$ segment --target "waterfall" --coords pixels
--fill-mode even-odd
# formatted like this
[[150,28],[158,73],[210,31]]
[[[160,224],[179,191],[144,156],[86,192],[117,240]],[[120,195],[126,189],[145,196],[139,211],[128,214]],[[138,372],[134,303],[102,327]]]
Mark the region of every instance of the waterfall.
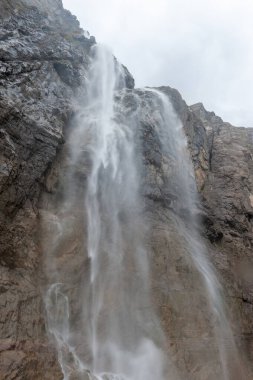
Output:
[[[120,379],[151,380],[164,378],[164,357],[159,343],[163,338],[159,323],[151,305],[149,292],[150,284],[148,255],[145,245],[145,236],[148,231],[143,209],[144,205],[140,192],[140,178],[138,169],[141,165],[135,146],[136,131],[120,118],[121,104],[115,102],[115,94],[126,91],[121,87],[124,80],[122,69],[108,50],[100,46],[94,46],[91,63],[84,96],[84,105],[80,107],[73,131],[70,135],[68,166],[63,176],[63,198],[53,219],[59,231],[52,232],[55,242],[51,242],[49,257],[54,257],[70,229],[74,229],[75,222],[76,198],[80,200],[80,185],[85,189],[81,204],[83,209],[78,208],[79,217],[85,220],[80,238],[85,240],[83,252],[89,267],[83,274],[83,287],[80,291],[81,302],[79,331],[73,331],[76,327],[71,324],[69,290],[64,280],[63,268],[58,267],[53,272],[54,281],[47,292],[46,303],[49,329],[56,339],[60,362],[65,380],[71,379],[72,374],[84,378],[89,372],[92,379]],[[87,170],[86,177],[80,183],[80,178]],[[88,160],[88,169],[83,163]],[[78,352],[83,344],[82,353]]]
[[91,161],[91,170],[88,180],[85,201],[85,207],[87,218],[87,253],[91,263],[90,284],[90,303],[85,306],[90,309],[91,318],[90,343],[92,355],[92,372],[96,374],[104,372],[113,373],[120,377],[128,379],[144,379],[163,378],[162,358],[156,345],[149,337],[149,327],[152,323],[153,316],[148,294],[149,282],[147,253],[144,246],[143,238],[145,234],[145,228],[142,218],[142,202],[139,192],[139,183],[134,144],[134,131],[117,117],[117,106],[114,100],[114,94],[123,80],[121,71],[115,62],[110,52],[100,47],[96,47],[94,64],[91,69],[87,91],[88,107],[81,123],[93,135],[87,147]]
[[182,378],[172,360],[165,355],[166,339],[152,300],[152,271],[150,267],[150,251],[147,242],[152,227],[147,217],[145,197],[150,198],[143,189],[147,178],[152,176],[143,157],[146,124],[150,125],[162,153],[172,164],[171,182],[166,183],[161,179],[157,190],[175,194],[170,206],[178,226],[178,232],[186,242],[188,255],[184,260],[192,264],[200,275],[200,284],[204,284],[206,297],[210,305],[209,312],[214,315],[216,340],[222,365],[221,380],[228,380],[226,349],[223,342],[227,340],[233,341],[222,304],[219,285],[197,231],[194,209],[197,202],[194,176],[187,149],[187,143],[181,124],[175,114],[167,96],[160,91],[152,89],[128,90],[124,88],[124,70],[105,47],[97,45],[92,48],[90,67],[83,93],[78,100],[78,111],[70,129],[64,153],[65,161],[60,171],[58,189],[44,214],[45,234],[46,270],[49,284],[45,295],[48,329],[56,343],[59,361],[65,380],[87,379],[98,380],[177,380]]

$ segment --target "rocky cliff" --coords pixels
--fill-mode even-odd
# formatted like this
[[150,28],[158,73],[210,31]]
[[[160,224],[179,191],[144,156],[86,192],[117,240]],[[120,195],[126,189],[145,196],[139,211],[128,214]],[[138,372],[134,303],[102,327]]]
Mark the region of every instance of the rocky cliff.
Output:
[[0,379],[51,379],[61,377],[61,372],[56,363],[56,357],[48,342],[46,335],[42,298],[39,285],[41,273],[41,252],[38,236],[38,199],[46,184],[45,180],[47,171],[64,141],[64,129],[73,111],[72,100],[76,89],[79,85],[87,63],[89,48],[94,43],[94,39],[85,38],[76,19],[62,8],[61,2],[54,1],[50,2],[44,1],[37,2],[1,1],[0,41],[0,55],[1,59],[0,72],[0,91],[1,105],[0,120],[1,170],[0,174],[1,234],[1,329],[1,364]]
[[[63,379],[53,344],[47,333],[42,291],[45,278],[42,261],[44,252],[41,241],[41,221],[59,192],[59,176],[66,162],[66,152],[69,132],[78,105],[76,100],[83,83],[89,63],[92,59],[91,48],[96,40],[83,33],[76,18],[63,8],[60,0],[28,1],[2,0],[0,22],[0,238],[0,295],[1,313],[0,336],[0,379]],[[196,206],[196,215],[200,222],[199,232],[202,236],[212,261],[222,282],[235,337],[248,362],[253,360],[253,303],[252,282],[253,258],[252,254],[253,232],[253,130],[233,127],[214,114],[206,111],[201,103],[188,107],[177,91],[164,86],[160,90],[168,96],[184,127],[194,167],[199,196]],[[181,253],[186,249],[182,237],[178,235],[177,224],[188,219],[183,207],[176,202],[177,188],[173,184],[173,171],[167,170],[173,165],[162,157],[161,143],[155,133],[153,123],[155,118],[143,118],[143,155],[146,171],[143,181],[143,192],[146,198],[146,211],[152,225],[152,234],[148,243],[152,256],[154,300],[168,338],[168,349],[172,354],[184,378],[197,380],[217,378],[209,358],[212,354],[212,334],[206,336],[205,305],[200,303],[201,291],[190,266],[185,263]],[[75,273],[86,264],[80,261],[73,247],[71,266],[65,254],[60,259],[60,265],[66,265],[66,270]],[[126,100],[131,105],[134,81],[125,67],[125,85],[131,94]],[[75,234],[69,245],[78,237],[79,221]],[[202,309],[198,316],[190,310]],[[238,371],[233,379],[239,379]],[[169,193],[167,185],[171,183]]]

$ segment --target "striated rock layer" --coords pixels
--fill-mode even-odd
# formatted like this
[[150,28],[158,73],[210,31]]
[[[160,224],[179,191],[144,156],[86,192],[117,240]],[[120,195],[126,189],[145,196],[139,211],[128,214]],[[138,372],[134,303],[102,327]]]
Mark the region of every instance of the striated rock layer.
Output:
[[[68,163],[67,150],[69,133],[78,103],[76,99],[92,57],[90,49],[96,39],[84,35],[76,18],[63,8],[60,0],[28,1],[2,0],[0,22],[0,293],[1,314],[0,335],[0,379],[63,379],[53,343],[46,331],[46,321],[43,303],[43,288],[46,274],[43,268],[43,252],[40,239],[41,229],[40,221],[60,194],[61,174]],[[247,361],[253,362],[253,302],[252,283],[253,257],[252,253],[253,233],[253,130],[234,127],[224,122],[213,113],[207,112],[201,103],[188,107],[177,91],[168,87],[161,87],[160,90],[168,96],[184,127],[194,167],[199,196],[196,213],[200,221],[200,231],[223,286],[223,291],[236,340]],[[143,156],[146,170],[143,180],[143,193],[146,199],[146,212],[152,226],[152,234],[147,244],[152,254],[153,290],[154,300],[168,340],[168,348],[181,372],[183,378],[196,380],[215,379],[215,369],[211,367],[212,336],[207,333],[204,320],[205,300],[201,304],[191,269],[183,260],[181,253],[186,248],[177,231],[177,221],[187,220],[182,206],[174,208],[177,187],[173,187],[172,164],[162,157],[161,145],[150,120],[144,120],[142,129],[143,141]],[[66,267],[66,282],[75,276],[75,289],[79,287],[80,270],[85,270],[85,264],[77,253],[82,243],[79,237],[83,222],[77,211],[75,233],[67,242],[58,264]],[[129,96],[126,106],[131,108],[131,96],[134,92],[134,80],[124,67]],[[76,211],[82,195],[82,190],[76,202]],[[77,315],[79,306],[78,302],[73,307]],[[170,193],[165,184],[171,183]],[[73,301],[77,297],[73,289]],[[195,310],[202,310],[198,315]]]

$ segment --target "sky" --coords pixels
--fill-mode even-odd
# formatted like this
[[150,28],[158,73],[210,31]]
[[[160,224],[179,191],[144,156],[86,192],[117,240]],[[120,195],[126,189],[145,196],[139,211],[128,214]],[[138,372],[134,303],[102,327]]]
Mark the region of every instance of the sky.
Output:
[[135,79],[136,87],[168,85],[179,90],[182,96],[188,104],[202,102],[207,110],[213,111],[227,121],[237,126],[253,127],[253,0],[63,0],[64,7],[77,16],[83,29],[96,37],[97,42],[105,44],[109,47],[120,62],[127,66]]

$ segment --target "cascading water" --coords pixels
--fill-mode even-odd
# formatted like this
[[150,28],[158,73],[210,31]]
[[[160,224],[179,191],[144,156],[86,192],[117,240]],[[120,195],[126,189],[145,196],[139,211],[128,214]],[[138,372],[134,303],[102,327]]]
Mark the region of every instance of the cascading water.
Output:
[[94,64],[91,69],[87,97],[89,106],[83,116],[82,124],[91,131],[92,136],[87,148],[90,152],[91,170],[88,180],[85,204],[88,225],[87,230],[87,252],[91,262],[90,285],[90,304],[85,306],[90,308],[91,320],[90,342],[92,355],[92,373],[98,373],[105,372],[117,374],[123,378],[136,379],[163,378],[162,360],[158,349],[148,336],[148,325],[152,324],[151,311],[144,315],[143,310],[152,310],[149,304],[148,288],[148,266],[147,257],[143,242],[143,237],[145,233],[141,215],[142,211],[141,200],[139,196],[139,184],[134,151],[134,132],[123,123],[115,119],[114,93],[124,79],[120,67],[116,67],[113,56],[103,48],[96,47]]
[[61,211],[54,214],[54,220],[59,232],[53,233],[55,241],[50,257],[54,256],[68,234],[67,230],[75,223],[74,217],[76,196],[78,198],[77,171],[85,170],[82,165],[88,156],[87,178],[84,184],[85,192],[83,203],[83,217],[86,221],[83,233],[86,237],[84,253],[89,264],[88,272],[84,273],[84,291],[79,294],[82,298],[82,307],[80,311],[82,321],[78,335],[83,336],[86,354],[79,354],[77,346],[82,345],[74,335],[70,314],[70,297],[61,268],[56,269],[53,277],[55,282],[50,286],[46,296],[49,329],[56,339],[60,362],[65,380],[70,379],[73,373],[83,379],[87,370],[91,371],[89,377],[99,379],[120,379],[151,380],[164,378],[164,370],[163,355],[159,345],[162,335],[159,325],[151,307],[149,293],[149,264],[144,242],[144,238],[147,231],[143,215],[143,202],[140,196],[140,186],[137,157],[135,150],[135,132],[120,119],[120,104],[115,104],[114,99],[115,91],[120,89],[124,80],[122,69],[111,54],[104,47],[94,46],[92,62],[86,84],[85,105],[81,110],[70,138],[69,164],[65,174],[63,199],[59,207]]
[[185,259],[192,262],[201,274],[206,285],[206,296],[210,303],[210,312],[215,315],[217,327],[217,344],[220,350],[220,361],[224,364],[219,380],[228,380],[225,340],[233,341],[219,294],[219,286],[197,232],[195,219],[193,215],[196,193],[193,171],[187,152],[187,145],[182,126],[175,115],[167,96],[161,92],[153,89],[135,90],[124,89],[124,69],[105,48],[95,45],[93,49],[89,73],[85,83],[85,94],[68,140],[65,166],[61,170],[60,186],[46,215],[47,233],[45,248],[47,252],[46,269],[50,283],[45,298],[49,331],[55,338],[59,360],[65,380],[85,379],[108,380],[177,380],[182,378],[162,352],[165,345],[165,338],[151,303],[151,274],[149,266],[149,252],[146,243],[149,233],[149,224],[145,215],[145,204],[142,192],[144,169],[141,129],[150,116],[151,109],[153,127],[161,143],[161,152],[175,163],[175,189],[178,200],[173,203],[176,219],[180,213],[180,207],[188,214],[187,224],[179,222],[179,231],[187,242],[190,255]]

